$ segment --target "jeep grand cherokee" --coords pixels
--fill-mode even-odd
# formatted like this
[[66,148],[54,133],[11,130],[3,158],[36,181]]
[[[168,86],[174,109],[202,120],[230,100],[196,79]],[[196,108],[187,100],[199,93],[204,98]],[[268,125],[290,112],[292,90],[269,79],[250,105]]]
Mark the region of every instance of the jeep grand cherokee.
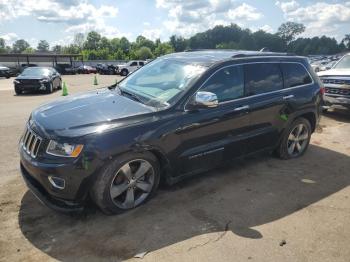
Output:
[[241,156],[263,151],[275,151],[283,159],[295,158],[304,154],[308,147],[311,135],[314,131],[319,119],[323,93],[319,78],[315,74],[305,58],[285,54],[235,51],[194,51],[166,55],[151,62],[111,87],[64,98],[42,106],[32,112],[20,142],[20,165],[23,176],[29,188],[45,204],[57,210],[74,211],[83,209],[87,198],[91,198],[104,213],[116,213],[137,207],[149,199],[155,192],[161,179],[171,185],[187,176],[199,173]]

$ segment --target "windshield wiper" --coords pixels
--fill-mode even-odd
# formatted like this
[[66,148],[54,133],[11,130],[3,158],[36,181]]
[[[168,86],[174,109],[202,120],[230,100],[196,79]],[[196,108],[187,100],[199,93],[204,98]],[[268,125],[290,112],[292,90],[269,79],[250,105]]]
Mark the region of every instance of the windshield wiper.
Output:
[[[143,104],[145,104],[144,100],[142,99],[137,95],[131,92],[127,91],[126,90],[119,87],[119,85],[113,85],[113,87],[118,89],[121,95],[126,95],[134,100]],[[111,87],[110,89],[112,89]]]

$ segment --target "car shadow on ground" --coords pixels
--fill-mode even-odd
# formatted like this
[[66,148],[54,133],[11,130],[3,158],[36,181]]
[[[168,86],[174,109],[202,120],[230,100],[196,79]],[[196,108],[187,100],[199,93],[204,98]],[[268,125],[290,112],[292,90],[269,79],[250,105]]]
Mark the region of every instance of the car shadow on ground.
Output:
[[127,259],[143,251],[149,252],[207,233],[231,231],[235,234],[245,238],[259,239],[264,237],[255,227],[287,216],[339,191],[350,184],[350,176],[348,176],[350,157],[346,155],[317,146],[311,145],[307,153],[301,158],[285,161],[266,155],[261,155],[238,161],[227,167],[202,174],[171,187],[163,187],[153,199],[143,206],[121,215],[106,216],[94,209],[78,216],[69,216],[57,213],[41,205],[30,192],[26,192],[22,199],[18,218],[21,231],[34,246],[54,258],[62,261],[107,260]]
[[333,109],[323,113],[325,116],[330,118],[336,121],[347,123],[350,123],[350,109],[344,108],[331,108]]

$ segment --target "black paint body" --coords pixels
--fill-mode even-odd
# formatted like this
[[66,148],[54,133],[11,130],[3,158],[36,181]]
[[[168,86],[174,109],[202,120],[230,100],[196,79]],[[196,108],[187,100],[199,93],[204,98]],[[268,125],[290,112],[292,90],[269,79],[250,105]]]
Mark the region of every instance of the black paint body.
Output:
[[[28,123],[33,131],[43,138],[43,142],[36,158],[32,158],[20,147],[22,173],[28,185],[46,204],[57,209],[77,209],[84,203],[97,173],[113,159],[128,152],[141,151],[150,151],[158,158],[162,168],[162,176],[169,183],[173,183],[186,176],[202,172],[232,159],[264,150],[273,150],[278,145],[282,132],[298,116],[306,117],[312,123],[313,132],[319,119],[322,100],[319,81],[305,58],[292,56],[251,54],[241,55],[232,58],[232,52],[225,55],[213,51],[209,59],[195,52],[174,54],[179,59],[190,59],[207,66],[207,70],[175,104],[169,108],[159,111],[118,94],[115,90],[104,89],[65,98],[34,110]],[[260,95],[250,96],[220,104],[215,108],[188,110],[187,103],[206,80],[220,68],[237,64],[262,63],[285,63],[301,63],[307,69],[313,80],[311,84],[281,90]],[[45,153],[46,147],[50,139],[84,145],[83,151],[78,158],[60,158]],[[54,189],[48,180],[48,175],[65,178],[66,186],[64,190]],[[97,131],[97,127],[106,124],[113,124],[113,128]],[[248,110],[235,111],[235,108],[250,105]],[[294,95],[292,99],[284,100],[283,96]]]

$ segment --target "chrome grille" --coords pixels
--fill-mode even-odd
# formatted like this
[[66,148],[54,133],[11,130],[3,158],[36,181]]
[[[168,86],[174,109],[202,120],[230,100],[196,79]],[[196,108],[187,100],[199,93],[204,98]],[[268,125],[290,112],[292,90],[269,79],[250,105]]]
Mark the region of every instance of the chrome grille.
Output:
[[23,137],[22,142],[22,146],[25,151],[32,157],[34,158],[36,157],[40,147],[42,140],[42,139],[29,128],[27,128]]
[[329,84],[344,85],[350,85],[350,79],[335,79],[325,78],[321,78],[322,82],[325,84]]
[[331,94],[346,95],[350,95],[350,89],[333,88],[330,88],[326,87],[325,90],[325,92]]

